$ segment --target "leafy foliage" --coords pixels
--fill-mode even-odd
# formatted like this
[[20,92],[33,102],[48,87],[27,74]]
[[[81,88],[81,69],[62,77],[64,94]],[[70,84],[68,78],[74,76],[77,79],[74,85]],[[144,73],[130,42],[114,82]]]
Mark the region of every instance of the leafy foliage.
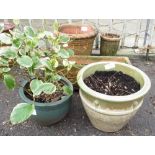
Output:
[[21,123],[28,119],[32,114],[34,112],[35,108],[34,104],[25,103],[22,103],[18,104],[14,107],[10,117],[10,120],[12,124],[16,124]]
[[[47,31],[41,31],[37,32],[33,27],[29,26],[25,26],[23,30],[20,29],[20,20],[13,20],[17,27],[13,30],[9,32],[12,34],[1,33],[3,28],[0,26],[0,43],[3,44],[11,45],[10,47],[4,50],[0,50],[0,74],[5,84],[8,89],[14,89],[16,84],[15,79],[10,73],[12,65],[17,64],[20,68],[26,72],[29,79],[33,79],[30,83],[30,87],[32,94],[33,92],[33,97],[40,95],[41,93],[50,94],[54,93],[57,91],[63,91],[67,95],[71,95],[72,91],[70,87],[66,86],[61,87],[59,81],[61,78],[61,76],[65,76],[75,63],[75,62],[67,60],[69,57],[74,55],[73,50],[67,48],[70,38],[66,35],[62,34],[58,32],[59,28],[59,25],[56,21],[53,25],[53,32]],[[34,109],[34,105],[29,104],[25,103],[21,103],[16,106],[13,110],[10,118],[12,123],[15,124],[20,123],[29,118],[32,113]],[[66,70],[65,75],[62,71]]]
[[[7,88],[11,90],[12,89],[14,89],[16,82],[15,84],[15,80],[14,77],[8,74],[4,74],[4,82]],[[5,70],[5,72],[6,72],[6,71]]]

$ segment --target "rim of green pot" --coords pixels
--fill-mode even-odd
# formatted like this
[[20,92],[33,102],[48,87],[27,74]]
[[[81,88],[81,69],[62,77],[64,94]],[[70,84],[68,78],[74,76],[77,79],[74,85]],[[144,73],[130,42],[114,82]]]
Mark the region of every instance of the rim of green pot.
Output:
[[[58,101],[54,102],[50,102],[46,103],[35,102],[30,99],[27,97],[26,96],[24,93],[24,89],[23,88],[27,83],[28,81],[25,80],[22,84],[23,87],[20,87],[19,90],[19,94],[22,99],[23,100],[28,103],[32,103],[33,101],[34,105],[42,107],[40,106],[44,107],[45,106],[56,106],[60,104],[62,104],[62,102],[64,102],[69,99],[72,95],[62,97],[62,99]],[[68,84],[71,88],[73,92],[73,86],[71,82],[66,78],[65,77],[61,77],[61,81],[62,80],[67,83],[67,86]]]
[[[123,102],[130,101],[143,97],[149,90],[151,86],[151,82],[148,76],[142,71],[136,67],[129,64],[122,63],[113,61],[111,61],[106,62],[97,62],[89,64],[85,66],[78,72],[77,79],[78,84],[80,88],[81,89],[88,94],[94,97],[99,99],[104,100],[111,102]],[[91,89],[84,83],[83,78],[83,73],[88,69],[94,66],[102,64],[104,64],[103,65],[111,63],[112,63],[124,66],[125,67],[127,67],[137,72],[142,75],[144,82],[144,84],[142,88],[137,92],[133,94],[122,96],[114,96],[102,94]]]

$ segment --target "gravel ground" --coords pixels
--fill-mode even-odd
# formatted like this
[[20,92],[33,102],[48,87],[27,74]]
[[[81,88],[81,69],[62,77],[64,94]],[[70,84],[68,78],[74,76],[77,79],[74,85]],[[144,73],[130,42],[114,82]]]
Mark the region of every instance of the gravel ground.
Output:
[[0,135],[3,136],[52,136],[63,135],[67,136],[70,135],[81,136],[85,136],[92,135],[90,136],[109,135],[113,135],[113,136],[117,135],[121,136],[128,135],[140,135],[138,136],[147,135],[145,136],[151,135],[155,135],[155,79],[155,60],[152,60],[150,64],[148,65],[145,64],[145,60],[142,58],[131,59],[132,64],[138,67],[145,72],[146,72],[151,79],[152,85],[150,92],[147,95],[144,100],[144,104],[137,113],[135,117],[121,130],[117,132],[113,133],[105,133],[98,130],[93,127],[90,122],[83,108],[78,92],[74,93],[71,109],[68,115],[60,122],[56,124],[49,127],[40,126],[38,123],[31,119],[24,123],[19,125],[12,126],[9,122],[9,116],[12,109],[16,104],[20,102],[20,99],[18,93],[18,89],[12,92],[7,91],[3,84],[0,82]]

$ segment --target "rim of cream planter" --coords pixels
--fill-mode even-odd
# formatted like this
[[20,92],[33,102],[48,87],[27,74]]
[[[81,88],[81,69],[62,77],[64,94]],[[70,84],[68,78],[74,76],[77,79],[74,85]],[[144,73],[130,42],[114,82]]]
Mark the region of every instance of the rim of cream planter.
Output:
[[[119,103],[122,102],[126,101],[124,102],[130,101],[143,97],[149,90],[151,86],[151,82],[148,76],[142,71],[136,67],[129,64],[122,63],[118,62],[110,61],[112,62],[98,62],[92,63],[83,67],[78,73],[77,78],[78,85],[79,85],[82,90],[88,94],[96,98],[98,98],[102,100]],[[83,80],[83,76],[84,72],[91,68],[96,66],[99,65],[107,65],[110,64],[109,67],[111,66],[120,65],[130,69],[139,73],[142,77],[144,81],[144,85],[143,86],[139,91],[135,93],[130,95],[120,96],[114,96],[102,94],[91,89],[85,84]],[[115,70],[114,67],[110,69],[108,70]],[[97,71],[97,70],[98,69],[94,70]],[[108,71],[107,69],[106,71]]]

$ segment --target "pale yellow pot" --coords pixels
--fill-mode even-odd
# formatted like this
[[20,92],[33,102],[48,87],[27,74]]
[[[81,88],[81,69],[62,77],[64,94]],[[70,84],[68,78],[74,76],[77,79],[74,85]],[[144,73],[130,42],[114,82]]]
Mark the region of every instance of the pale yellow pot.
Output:
[[[122,63],[114,62],[100,62],[96,63],[93,63],[86,66],[81,69],[78,74],[77,77],[78,84],[80,88],[80,95],[83,105],[88,116],[93,126],[98,129],[107,132],[114,132],[119,130],[128,123],[128,122],[136,113],[143,103],[143,99],[145,94],[150,90],[151,84],[150,80],[146,74],[139,69],[131,65]],[[105,70],[113,70],[120,71],[133,77],[136,81],[140,83],[141,89],[137,92],[133,94],[124,96],[115,96],[105,95],[97,92],[93,90],[86,86],[82,79],[84,79],[95,72],[96,71],[103,71]]]

